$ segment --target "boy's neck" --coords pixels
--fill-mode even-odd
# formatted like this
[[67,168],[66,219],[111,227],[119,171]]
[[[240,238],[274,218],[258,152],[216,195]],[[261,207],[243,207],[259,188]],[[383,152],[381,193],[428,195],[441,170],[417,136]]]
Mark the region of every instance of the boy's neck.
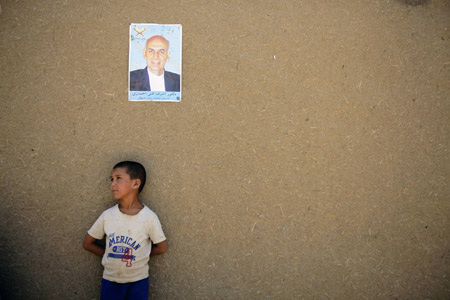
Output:
[[130,199],[120,199],[119,202],[119,208],[122,212],[126,214],[133,215],[137,214],[144,206],[143,205],[139,200],[138,196],[136,195],[137,196]]

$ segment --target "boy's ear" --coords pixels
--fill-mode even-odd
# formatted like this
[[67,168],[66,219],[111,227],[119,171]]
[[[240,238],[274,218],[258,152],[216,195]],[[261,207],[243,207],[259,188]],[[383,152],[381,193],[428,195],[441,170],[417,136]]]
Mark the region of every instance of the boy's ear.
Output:
[[139,188],[141,184],[141,180],[139,179],[135,179],[133,186],[133,188]]

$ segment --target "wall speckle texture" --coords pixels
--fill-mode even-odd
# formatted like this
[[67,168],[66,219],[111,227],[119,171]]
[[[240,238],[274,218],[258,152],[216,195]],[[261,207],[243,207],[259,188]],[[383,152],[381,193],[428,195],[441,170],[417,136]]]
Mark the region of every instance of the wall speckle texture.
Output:
[[[109,192],[109,173],[114,163],[125,158],[141,161],[150,171],[150,178],[141,198],[159,215],[169,242],[169,252],[151,260],[151,299],[444,299],[450,296],[450,182],[450,3],[443,0],[417,1],[219,1],[23,1],[1,0],[0,27],[0,164],[1,178],[0,283],[2,299],[98,299],[102,269],[100,259],[81,248],[86,231],[104,209],[115,204]],[[183,101],[179,103],[131,103],[127,101],[128,31],[130,22],[183,24]]]

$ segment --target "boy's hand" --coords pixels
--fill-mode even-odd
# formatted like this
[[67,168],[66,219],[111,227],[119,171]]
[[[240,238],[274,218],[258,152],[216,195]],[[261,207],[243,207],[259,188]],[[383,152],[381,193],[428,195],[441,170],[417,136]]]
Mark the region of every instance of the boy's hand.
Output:
[[105,249],[102,248],[95,244],[95,243],[97,240],[93,237],[88,234],[87,233],[85,239],[83,243],[83,247],[87,250],[101,257],[103,257],[104,253],[105,253]]

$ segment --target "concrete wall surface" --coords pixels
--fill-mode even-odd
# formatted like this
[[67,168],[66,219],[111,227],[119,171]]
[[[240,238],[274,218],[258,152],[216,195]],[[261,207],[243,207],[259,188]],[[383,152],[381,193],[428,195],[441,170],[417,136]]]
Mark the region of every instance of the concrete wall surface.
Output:
[[[284,1],[260,0],[114,1],[60,0],[56,1],[4,0],[0,2],[0,254],[0,290],[2,299],[99,299],[102,270],[99,258],[81,248],[85,233],[103,210],[115,204],[109,190],[109,177],[112,166],[121,159],[139,160],[149,170],[149,180],[142,194],[142,201],[158,214],[169,242],[169,252],[150,260],[150,293],[152,299],[448,299],[450,295],[450,2],[446,0],[412,1],[388,0]],[[127,102],[129,23],[183,24],[182,103]]]

